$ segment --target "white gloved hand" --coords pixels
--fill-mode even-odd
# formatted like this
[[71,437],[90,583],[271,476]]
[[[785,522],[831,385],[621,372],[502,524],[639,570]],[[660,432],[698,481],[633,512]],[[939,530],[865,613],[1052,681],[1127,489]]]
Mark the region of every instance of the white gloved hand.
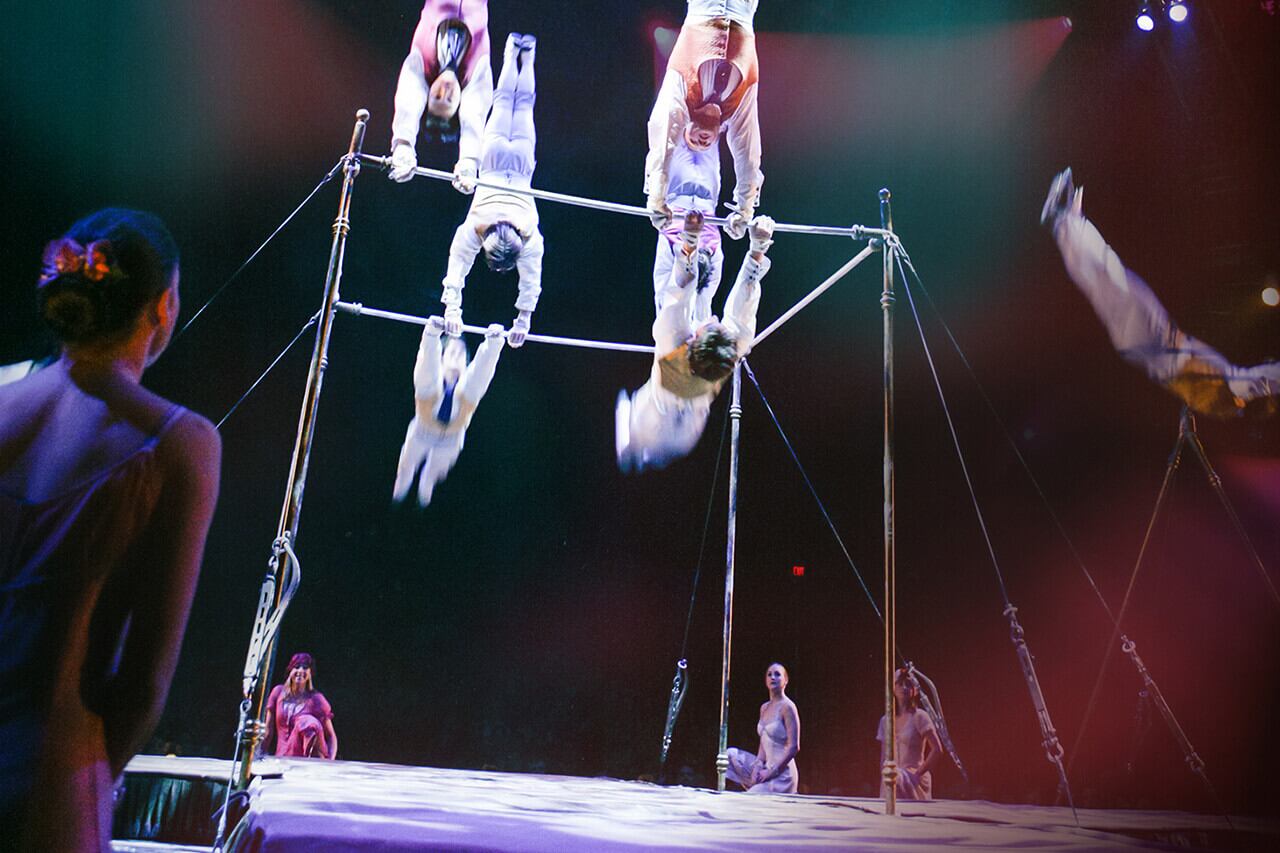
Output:
[[775,223],[770,216],[760,215],[751,220],[749,228],[750,240],[750,252],[766,253],[773,243],[772,239]]
[[489,325],[486,329],[485,336],[488,339],[501,338],[503,334],[504,330],[501,324],[494,323]]
[[679,236],[686,255],[690,255],[697,249],[701,235],[705,216],[700,211],[691,210],[684,213],[684,221]]
[[418,164],[414,146],[402,141],[395,143],[391,156],[391,166],[388,178],[397,182],[407,182],[413,177]]
[[443,319],[445,333],[452,337],[461,337],[463,324],[461,306],[446,306]]
[[454,168],[452,184],[457,191],[469,195],[475,192],[478,173],[476,162],[473,158],[465,158],[458,161]]
[[507,344],[513,348],[518,348],[522,346],[529,331],[531,312],[523,310],[521,310],[515,319],[510,330],[507,335]]
[[669,226],[672,220],[672,212],[664,199],[656,199],[652,198],[648,200],[647,207],[650,220],[656,230],[660,231]]
[[445,320],[440,316],[434,315],[427,318],[425,329],[426,334],[438,338],[445,332]]
[[745,211],[731,210],[723,229],[731,239],[738,240],[742,239],[746,234],[751,215],[751,211]]
[[410,421],[399,459],[393,491],[393,499],[397,501],[403,500],[407,494],[415,476],[425,463],[431,451],[431,444],[427,439],[426,433],[421,429],[416,417]]

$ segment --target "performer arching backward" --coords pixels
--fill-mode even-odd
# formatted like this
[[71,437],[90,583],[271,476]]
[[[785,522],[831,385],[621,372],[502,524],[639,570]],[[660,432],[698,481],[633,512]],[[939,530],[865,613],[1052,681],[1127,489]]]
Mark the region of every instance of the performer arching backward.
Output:
[[717,145],[723,130],[733,158],[736,181],[727,230],[734,239],[742,239],[757,206],[763,177],[760,167],[761,150],[757,104],[758,65],[752,23],[759,0],[688,0],[687,15],[668,61],[667,69],[648,122],[649,149],[645,165],[645,190],[650,218],[659,230],[669,225],[672,213],[666,199],[672,157],[681,139],[694,151],[705,151]]
[[[655,303],[656,311],[661,311],[663,297],[676,258],[682,247],[683,214],[691,210],[710,216],[714,215],[721,187],[719,147],[713,145],[704,150],[692,149],[682,137],[673,150],[669,165],[666,202],[673,215],[673,220],[660,230],[657,240],[653,273]],[[719,228],[705,221],[697,245],[698,276],[693,311],[695,325],[711,316],[711,303],[722,279],[723,253]]]
[[464,445],[465,433],[476,409],[492,381],[503,345],[502,327],[496,324],[489,326],[473,360],[468,365],[466,345],[460,337],[449,338],[447,344],[441,341],[445,326],[442,317],[429,317],[422,335],[414,371],[415,415],[410,421],[399,459],[393,494],[397,501],[404,499],[418,474],[418,500],[423,507],[430,503],[435,486],[442,482],[455,463]]
[[1245,414],[1274,414],[1280,401],[1280,362],[1269,362],[1245,368],[1234,365],[1212,347],[1180,331],[1147,284],[1124,265],[1082,211],[1083,190],[1075,188],[1069,168],[1054,178],[1040,218],[1053,232],[1069,276],[1089,300],[1120,355],[1183,400],[1193,411],[1216,417],[1233,417]]
[[[518,271],[519,289],[515,304],[518,314],[506,339],[511,347],[521,346],[530,327],[530,320],[540,295],[543,243],[536,206],[532,196],[499,188],[469,186],[475,193],[467,217],[454,233],[443,289],[445,331],[453,337],[462,333],[462,291],[477,254],[483,249],[489,267],[497,272]],[[534,62],[536,45],[535,36],[512,34],[507,39],[502,67],[483,138],[479,178],[511,188],[529,189],[536,163],[533,112],[535,100]]]
[[454,186],[465,192],[472,192],[479,165],[481,137],[493,96],[487,0],[426,0],[407,57],[402,65],[395,96],[390,178],[402,182],[411,179],[417,164],[416,143],[425,110],[428,133],[445,142],[459,140],[459,157],[454,170]]
[[687,453],[697,444],[706,423],[712,401],[737,363],[749,350],[755,335],[761,280],[771,265],[765,254],[772,243],[773,220],[761,215],[750,222],[750,248],[725,304],[725,318],[722,323],[712,316],[696,321],[693,316],[698,242],[704,219],[696,210],[685,215],[681,246],[653,328],[655,356],[649,380],[631,396],[620,390],[615,413],[615,439],[619,467],[626,472],[662,467]]

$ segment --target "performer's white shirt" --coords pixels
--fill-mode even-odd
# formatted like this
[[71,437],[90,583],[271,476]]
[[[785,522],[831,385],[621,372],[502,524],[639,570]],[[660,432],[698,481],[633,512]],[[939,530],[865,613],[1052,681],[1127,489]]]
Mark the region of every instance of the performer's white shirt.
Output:
[[[684,263],[678,260],[669,285],[664,295],[662,308],[653,326],[655,357],[650,380],[661,386],[658,362],[663,357],[673,352],[690,339],[696,331],[692,316],[695,289],[690,272]],[[723,324],[736,338],[739,358],[748,354],[756,332],[758,307],[761,291],[759,283],[772,264],[767,256],[757,263],[749,254],[744,260],[734,285],[725,302]]]
[[524,239],[524,247],[517,260],[516,267],[519,276],[518,293],[514,306],[519,310],[535,311],[541,291],[541,277],[544,242],[538,226],[538,215],[532,197],[502,190],[479,187],[476,191],[468,216],[456,231],[451,245],[447,272],[443,282],[445,288],[456,288],[460,294],[465,285],[465,280],[482,248],[484,231],[491,225],[504,220],[512,223]]
[[673,149],[668,167],[668,182],[665,200],[672,209],[696,210],[714,216],[721,189],[719,146],[713,146],[705,151],[695,151],[686,144],[677,144]]
[[[647,197],[652,198],[658,187],[665,189],[669,184],[672,157],[682,145],[680,138],[690,119],[685,98],[686,86],[684,77],[677,70],[667,69],[648,124],[648,156],[646,160],[645,191]],[[740,209],[755,209],[764,177],[760,168],[761,148],[757,100],[758,84],[752,84],[745,91],[737,109],[722,122],[721,131],[727,142],[734,162],[735,182],[733,201]]]
[[747,31],[752,33],[752,21],[760,0],[688,0],[686,16],[687,20],[698,21],[715,18],[727,18]]
[[443,398],[442,343],[440,338],[424,332],[414,370],[416,420],[422,435],[441,438],[465,433],[476,408],[486,393],[496,372],[496,366],[503,347],[503,339],[486,337],[479,346],[474,357],[464,370],[453,392],[448,420],[441,421],[437,410]]

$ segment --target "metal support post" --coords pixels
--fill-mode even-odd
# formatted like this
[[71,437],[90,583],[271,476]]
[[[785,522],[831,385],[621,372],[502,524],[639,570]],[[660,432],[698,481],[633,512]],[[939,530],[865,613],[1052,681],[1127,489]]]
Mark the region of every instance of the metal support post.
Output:
[[732,393],[729,413],[731,422],[730,460],[724,610],[721,700],[717,761],[717,791],[724,791],[728,766],[728,719],[735,557],[736,524],[741,408],[741,361],[734,368],[732,379]]

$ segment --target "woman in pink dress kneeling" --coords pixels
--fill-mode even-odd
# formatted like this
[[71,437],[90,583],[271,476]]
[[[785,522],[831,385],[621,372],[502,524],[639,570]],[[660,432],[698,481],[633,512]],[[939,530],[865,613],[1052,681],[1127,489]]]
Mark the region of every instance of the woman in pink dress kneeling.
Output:
[[290,659],[286,682],[274,687],[268,698],[265,722],[268,742],[275,735],[275,756],[335,759],[339,741],[332,723],[333,711],[323,694],[314,689],[312,680],[314,667],[312,655],[298,652]]

